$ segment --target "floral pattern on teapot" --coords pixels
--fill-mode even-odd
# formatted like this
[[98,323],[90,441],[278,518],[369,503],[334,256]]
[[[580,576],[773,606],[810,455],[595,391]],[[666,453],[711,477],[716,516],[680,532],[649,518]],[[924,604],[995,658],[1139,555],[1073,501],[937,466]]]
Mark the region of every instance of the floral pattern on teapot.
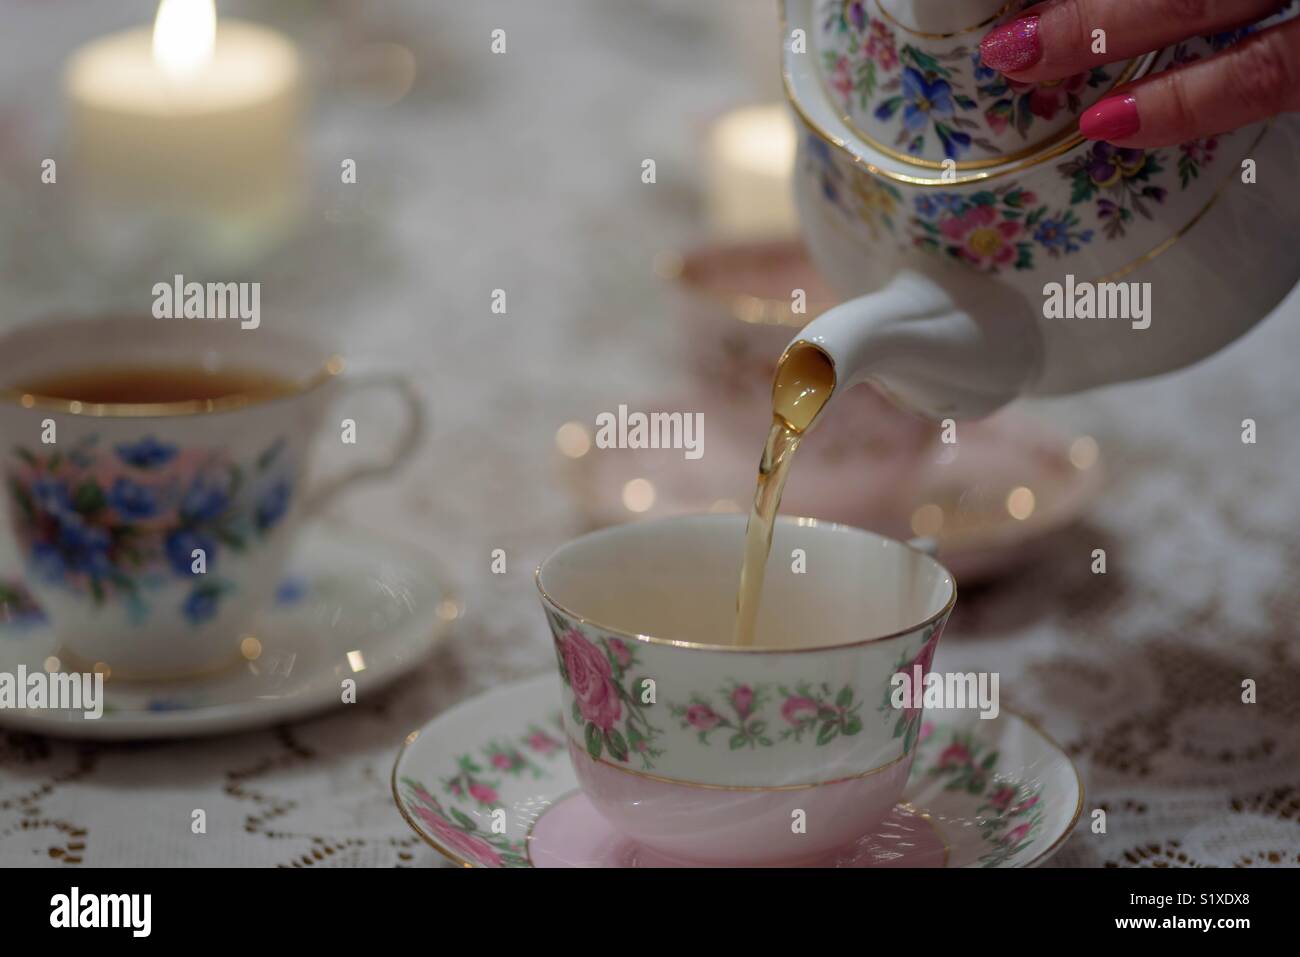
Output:
[[1095,241],[1123,239],[1136,219],[1153,220],[1153,212],[1174,191],[1187,191],[1214,161],[1220,138],[1197,139],[1172,149],[1143,150],[1123,149],[1102,142],[1090,144],[1053,168],[1055,175],[1064,181],[1063,203],[1054,206],[1015,179],[981,188],[942,190],[929,188],[912,191],[910,205],[900,189],[856,166],[812,132],[805,139],[803,174],[812,178],[821,197],[851,223],[867,228],[874,240],[888,233],[899,241],[946,256],[987,273],[1034,269],[1044,256],[1057,260],[1077,252]]
[[1076,117],[1115,84],[1123,65],[1101,66],[1057,82],[1027,83],[1011,80],[981,63],[976,32],[970,42],[962,38],[909,38],[907,31],[886,18],[875,0],[825,0],[820,8],[821,40],[819,63],[825,83],[848,122],[886,148],[929,162],[989,160],[1026,150],[1070,129]]

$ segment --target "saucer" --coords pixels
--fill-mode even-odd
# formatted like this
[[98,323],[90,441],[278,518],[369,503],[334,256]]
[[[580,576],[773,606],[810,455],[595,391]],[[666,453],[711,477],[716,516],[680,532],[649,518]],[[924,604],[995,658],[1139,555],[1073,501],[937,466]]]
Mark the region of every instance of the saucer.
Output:
[[[404,819],[433,848],[461,866],[552,867],[680,866],[622,838],[596,812],[578,789],[560,720],[558,677],[544,674],[484,693],[451,709],[408,736],[391,774],[394,798]],[[1020,867],[1040,865],[1064,842],[1080,816],[1084,791],[1077,770],[1062,749],[1026,719],[1003,710],[997,719],[982,720],[974,710],[926,712],[904,799],[872,834],[817,866],[854,867]]]
[[[281,722],[342,704],[342,680],[353,678],[357,702],[422,661],[458,613],[458,603],[433,559],[419,550],[340,523],[311,523],[302,529],[272,607],[265,611],[241,646],[245,660],[223,671],[183,681],[106,681],[104,715],[87,721],[79,711],[0,709],[0,726],[34,733],[90,739],[172,738],[224,733]],[[13,563],[0,567],[0,673],[15,674],[22,665],[28,673],[44,671],[48,661],[57,665],[58,642],[42,612],[27,592]]]

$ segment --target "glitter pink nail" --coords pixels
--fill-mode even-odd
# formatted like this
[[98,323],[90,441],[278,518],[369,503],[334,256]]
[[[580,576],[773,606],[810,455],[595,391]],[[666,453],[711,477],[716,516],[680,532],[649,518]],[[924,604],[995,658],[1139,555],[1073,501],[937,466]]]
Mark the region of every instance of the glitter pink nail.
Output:
[[1035,15],[1013,21],[995,28],[986,35],[980,43],[981,57],[984,64],[1003,73],[1012,73],[1026,69],[1038,62],[1042,55],[1042,46],[1038,36],[1039,17]]

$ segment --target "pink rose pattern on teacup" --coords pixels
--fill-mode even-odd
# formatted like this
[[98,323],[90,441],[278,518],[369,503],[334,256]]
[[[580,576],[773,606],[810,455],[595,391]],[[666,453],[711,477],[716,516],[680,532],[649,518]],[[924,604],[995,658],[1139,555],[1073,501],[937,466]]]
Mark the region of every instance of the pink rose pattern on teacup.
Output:
[[782,705],[781,710],[782,717],[789,725],[798,727],[816,719],[818,709],[817,702],[810,697],[794,695],[787,698]]
[[642,688],[632,671],[639,663],[635,646],[615,637],[588,638],[580,628],[553,613],[549,614],[561,678],[574,697],[571,718],[582,731],[582,738],[588,754],[596,760],[605,755],[620,763],[630,763],[634,756],[644,769],[650,769],[663,751],[654,743],[662,731],[649,720],[651,705],[642,702]]
[[[404,776],[401,781],[406,802],[412,813],[426,826],[431,837],[447,851],[476,865],[488,867],[531,867],[524,841],[513,840],[480,824],[476,817],[494,811],[499,804],[503,779],[489,775],[493,771],[518,779],[543,779],[548,773],[547,767],[563,750],[563,741],[541,725],[534,724],[513,739],[493,739],[478,749],[480,759],[465,753],[458,758],[455,773],[441,780],[443,792],[448,796],[445,803],[433,795],[417,780]],[[557,713],[551,720],[558,728],[561,723]]]
[[999,751],[989,750],[967,733],[953,733],[946,742],[935,740],[923,730],[920,741],[925,751],[938,750],[932,755],[928,775],[946,780],[945,790],[959,790],[980,798],[981,802],[976,811],[976,820],[982,839],[990,848],[978,859],[983,867],[999,867],[1029,847],[1041,831],[1044,820],[1040,784],[1030,785],[998,773]]
[[606,641],[603,649],[585,639],[575,628],[562,635],[559,645],[563,667],[582,718],[603,732],[609,732],[621,716],[622,710],[618,688],[613,679],[613,666],[620,661],[620,655]]
[[[923,730],[921,723],[924,709],[912,706],[913,698],[909,695],[901,712],[893,706],[894,687],[891,683],[882,702],[877,707],[877,712],[884,714],[886,720],[895,720],[892,737],[904,739],[904,753],[911,752]],[[916,653],[909,656],[905,654],[896,664],[894,674],[905,674],[910,682],[915,678],[914,668],[920,665],[922,681],[929,674],[935,652],[944,627],[940,626],[934,629]]]
[[[598,760],[604,755],[623,765],[637,758],[643,769],[652,769],[663,754],[662,731],[650,718],[655,704],[642,701],[642,679],[632,673],[639,664],[636,643],[611,636],[589,636],[581,625],[548,609],[561,678],[573,697],[569,715],[589,755]],[[685,701],[665,701],[668,710],[684,730],[694,731],[697,742],[711,747],[716,733],[730,749],[772,747],[786,741],[826,746],[840,736],[854,736],[863,730],[860,695],[850,684],[835,688],[826,682],[748,683],[732,679],[713,696],[693,692]],[[908,653],[908,662],[918,655],[932,655],[939,631],[933,630],[926,634],[918,651]],[[916,743],[914,732],[905,737],[904,754]]]
[[826,745],[839,736],[852,736],[858,734],[863,727],[860,715],[861,704],[857,699],[853,688],[845,685],[832,695],[832,687],[825,682],[815,685],[802,681],[791,688],[779,685],[778,692],[783,699],[782,718],[787,726],[780,731],[780,738],[801,742],[805,735],[818,746]]
[[679,721],[682,728],[695,731],[698,742],[709,745],[714,731],[724,735],[729,749],[771,747],[788,738],[800,743],[805,738],[822,747],[841,735],[851,736],[860,732],[863,726],[853,688],[845,684],[836,693],[828,683],[799,683],[793,686],[774,684],[742,684],[733,680],[714,697],[694,693],[687,704],[669,704],[670,711]]
[[1112,81],[1111,67],[1099,67],[1059,82],[1039,84],[1014,83],[982,63],[977,45],[962,43],[943,49],[928,49],[899,39],[906,36],[872,8],[876,0],[823,0],[821,25],[826,46],[822,51],[821,67],[830,91],[842,109],[864,120],[868,117],[886,125],[893,134],[885,145],[912,155],[934,160],[936,151],[954,161],[994,158],[1015,150],[995,140],[1010,128],[1019,135],[1018,147],[1031,142],[1030,133],[1066,112],[1074,116],[1103,94]]
[[214,617],[220,603],[230,598],[237,586],[220,576],[227,552],[236,555],[253,547],[279,525],[291,507],[293,471],[284,460],[285,440],[276,440],[249,463],[232,462],[222,450],[179,446],[150,436],[106,448],[94,434],[69,447],[15,448],[5,467],[15,529],[30,574],[39,581],[83,594],[98,604],[122,601],[136,621],[150,617],[149,590],[180,579],[192,585],[178,612],[195,625]]

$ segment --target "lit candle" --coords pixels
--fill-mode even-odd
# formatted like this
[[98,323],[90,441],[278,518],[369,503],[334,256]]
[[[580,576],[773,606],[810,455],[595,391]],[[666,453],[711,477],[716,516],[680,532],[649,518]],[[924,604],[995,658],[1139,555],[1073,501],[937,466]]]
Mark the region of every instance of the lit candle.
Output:
[[213,0],[161,0],[153,29],[144,26],[106,36],[81,47],[66,66],[65,83],[78,173],[102,195],[160,200],[176,211],[260,209],[290,202],[301,178],[300,150],[301,70],[299,56],[286,37],[254,23],[216,18]]
[[710,227],[721,238],[771,239],[796,235],[798,224],[791,184],[796,148],[796,133],[784,103],[739,108],[723,116],[710,129],[707,144],[707,208]]

